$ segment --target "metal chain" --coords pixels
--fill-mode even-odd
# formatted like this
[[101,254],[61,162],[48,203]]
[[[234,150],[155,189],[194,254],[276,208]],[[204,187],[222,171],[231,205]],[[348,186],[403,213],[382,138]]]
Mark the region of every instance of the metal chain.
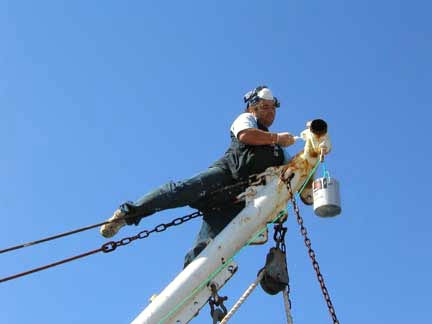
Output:
[[72,257],[50,264],[8,277],[0,278],[0,283],[14,279],[40,271],[65,263],[84,257],[100,252],[108,253],[113,251],[119,246],[123,246],[129,244],[133,241],[140,239],[147,238],[151,233],[156,232],[163,232],[168,228],[172,226],[176,226],[184,223],[195,218],[202,216],[202,212],[194,212],[194,213],[181,217],[175,219],[169,223],[165,224],[160,224],[156,226],[153,230],[146,230],[142,231],[136,235],[131,237],[126,237],[118,241],[111,241],[104,244],[98,249],[94,250]]
[[104,253],[108,253],[114,251],[118,247],[127,245],[134,241],[138,239],[143,239],[149,237],[149,235],[155,232],[159,233],[164,231],[172,226],[177,226],[195,218],[199,217],[203,215],[201,212],[194,212],[194,213],[181,217],[175,219],[169,223],[164,224],[164,223],[157,225],[154,229],[150,230],[145,230],[140,232],[136,235],[131,237],[126,237],[118,241],[109,241],[102,245],[102,249]]
[[303,220],[299,212],[298,206],[294,197],[291,186],[290,181],[287,181],[286,184],[289,192],[292,198],[291,199],[295,213],[296,213],[297,221],[300,226],[300,230],[302,235],[303,235],[305,244],[308,249],[308,253],[312,261],[313,268],[316,272],[317,276],[323,295],[328,307],[331,316],[334,324],[339,324],[336,315],[335,310],[331,301],[329,293],[325,285],[323,275],[321,274],[318,262],[316,260],[316,256],[314,251],[311,246],[311,242],[307,235],[307,231],[303,223]]
[[[213,322],[213,324],[217,324],[217,322],[221,322],[222,320],[227,314],[228,313],[224,303],[228,298],[227,296],[219,296],[215,284],[211,284],[210,289],[211,287],[212,294],[210,298],[209,297],[210,314],[212,318]],[[215,309],[214,305],[218,307]]]
[[[274,239],[276,243],[276,247],[281,249],[281,250],[285,255],[285,263],[286,261],[286,249],[285,238],[287,231],[287,227],[284,227],[282,223],[279,223],[274,226],[275,231],[274,234]],[[289,307],[290,310],[292,305],[290,298],[289,299],[290,290],[289,279],[289,275],[286,290],[286,297],[288,301]],[[285,220],[286,220],[288,215],[286,211],[283,211],[286,213]]]
[[278,225],[277,223],[274,227],[275,232],[274,233],[274,237],[273,237],[276,243],[276,248],[278,248],[284,253],[286,253],[286,250],[285,237],[287,230],[286,226],[285,228],[280,222]]

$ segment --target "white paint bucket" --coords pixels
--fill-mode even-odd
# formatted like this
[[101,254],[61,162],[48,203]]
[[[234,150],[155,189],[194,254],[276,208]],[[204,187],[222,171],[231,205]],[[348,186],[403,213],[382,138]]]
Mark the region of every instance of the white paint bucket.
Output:
[[313,187],[314,211],[317,216],[324,217],[332,217],[337,215],[341,213],[340,201],[339,184],[337,180],[329,177],[323,177],[316,179],[313,183]]

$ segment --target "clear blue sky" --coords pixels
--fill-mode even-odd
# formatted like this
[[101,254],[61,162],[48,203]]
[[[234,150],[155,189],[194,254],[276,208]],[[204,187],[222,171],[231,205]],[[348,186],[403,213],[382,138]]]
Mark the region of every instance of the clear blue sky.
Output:
[[[180,180],[201,171],[222,155],[229,144],[229,127],[236,116],[244,110],[242,95],[259,84],[268,84],[282,103],[272,130],[299,134],[308,119],[323,118],[328,122],[334,149],[326,163],[332,175],[340,181],[343,213],[335,219],[318,219],[310,207],[300,206],[340,323],[428,323],[431,317],[431,220],[428,169],[430,161],[432,24],[430,18],[432,7],[429,1],[203,1],[1,1],[0,6],[0,110],[0,141],[2,150],[0,162],[0,249],[105,220],[124,200],[133,200],[167,180]],[[161,291],[182,268],[184,254],[189,250],[201,223],[197,220],[122,248],[109,255],[99,254],[0,285],[0,323],[128,323],[144,309],[150,296]],[[292,214],[288,222],[287,249],[295,323],[331,323],[330,318],[298,228]],[[0,255],[0,278],[100,247],[106,241],[94,230],[64,239]],[[284,323],[282,295],[268,297],[259,287],[232,319],[232,323]],[[269,245],[249,248],[237,258],[240,270],[220,294],[229,295],[228,306],[232,306],[263,266]],[[142,221],[139,227],[126,227],[116,238],[122,238],[191,212],[188,208],[166,211]],[[191,323],[209,323],[208,307]],[[291,150],[292,154],[302,149],[296,143]]]

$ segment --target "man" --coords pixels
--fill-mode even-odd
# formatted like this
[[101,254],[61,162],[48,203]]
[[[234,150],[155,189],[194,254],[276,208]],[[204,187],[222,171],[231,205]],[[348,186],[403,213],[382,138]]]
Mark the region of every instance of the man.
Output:
[[224,156],[206,170],[185,181],[170,182],[149,193],[134,203],[128,202],[121,205],[109,220],[119,220],[102,226],[100,231],[103,236],[108,238],[113,236],[125,225],[138,224],[142,218],[164,209],[180,207],[188,205],[199,210],[203,213],[203,223],[194,248],[185,256],[185,266],[191,262],[207,245],[244,207],[244,202],[232,203],[236,195],[244,191],[245,186],[236,187],[230,191],[218,190],[230,186],[234,185],[254,174],[260,173],[271,166],[278,166],[288,162],[281,147],[286,147],[294,143],[294,137],[288,133],[271,133],[268,129],[272,124],[276,115],[276,108],[280,106],[277,98],[273,96],[271,90],[265,86],[260,86],[244,95],[244,100],[247,104],[245,113],[241,114],[233,123],[230,130],[231,144]]

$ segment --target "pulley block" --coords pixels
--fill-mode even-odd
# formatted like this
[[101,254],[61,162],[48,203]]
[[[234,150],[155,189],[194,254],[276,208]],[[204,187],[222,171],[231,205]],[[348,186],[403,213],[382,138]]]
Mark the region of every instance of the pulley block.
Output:
[[286,254],[276,247],[272,247],[266,257],[266,263],[264,267],[259,271],[258,276],[261,271],[265,271],[264,275],[260,283],[263,290],[267,293],[271,295],[275,295],[280,292],[283,291],[288,284],[289,280],[286,262]]

